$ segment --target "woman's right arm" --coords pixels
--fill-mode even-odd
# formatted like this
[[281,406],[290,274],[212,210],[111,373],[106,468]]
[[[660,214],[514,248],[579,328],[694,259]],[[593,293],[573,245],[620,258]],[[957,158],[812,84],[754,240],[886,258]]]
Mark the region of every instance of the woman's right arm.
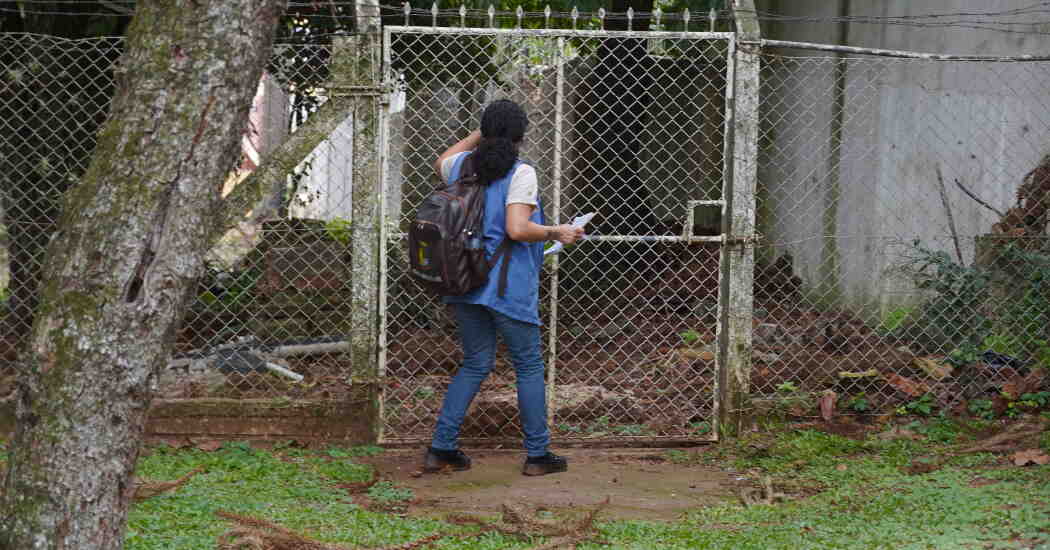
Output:
[[466,137],[445,150],[437,159],[434,164],[434,169],[440,177],[442,173],[441,167],[444,160],[458,153],[471,150],[477,147],[481,137],[480,130],[475,130]]
[[515,241],[522,242],[538,242],[550,240],[557,240],[566,245],[572,244],[584,235],[584,229],[567,224],[552,226],[540,225],[529,220],[535,207],[529,204],[513,203],[506,206],[506,230],[508,237]]

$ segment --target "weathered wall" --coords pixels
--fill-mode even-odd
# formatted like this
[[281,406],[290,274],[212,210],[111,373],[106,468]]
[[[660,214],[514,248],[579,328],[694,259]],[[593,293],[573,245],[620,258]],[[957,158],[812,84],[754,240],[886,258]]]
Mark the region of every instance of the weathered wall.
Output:
[[[955,255],[952,232],[939,190],[938,172],[944,183],[965,263],[973,261],[974,237],[988,232],[996,216],[963,194],[954,183],[956,179],[1002,211],[1008,207],[1022,178],[1050,149],[1050,129],[1043,91],[1049,64],[1003,64],[867,59],[838,64],[816,60],[833,54],[784,49],[770,53],[799,59],[764,58],[763,137],[759,181],[762,194],[758,225],[769,241],[782,244],[769,253],[792,252],[796,269],[816,296],[868,307],[870,311],[910,299],[914,294],[907,281],[892,275],[908,246],[897,246],[915,239]],[[763,22],[763,38],[954,54],[1003,55],[1045,53],[1050,45],[1050,35],[1005,33],[979,29],[827,22]],[[952,0],[862,2],[845,0],[758,0],[758,9],[798,16],[897,16],[974,11],[972,1]],[[981,12],[1022,8],[1021,1],[989,0],[981,3]]]
[[[199,439],[254,439],[312,441],[338,441],[344,444],[368,444],[377,442],[373,427],[375,414],[366,387],[355,387],[344,401],[299,401],[293,402],[244,399],[155,399],[151,406],[144,436],[147,440],[188,441]],[[0,437],[9,438],[15,429],[14,404],[12,400],[0,401]]]

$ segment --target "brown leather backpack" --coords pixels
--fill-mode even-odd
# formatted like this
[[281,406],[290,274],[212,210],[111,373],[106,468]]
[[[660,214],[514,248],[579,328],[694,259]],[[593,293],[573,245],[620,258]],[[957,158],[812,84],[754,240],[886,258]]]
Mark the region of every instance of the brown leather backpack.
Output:
[[418,209],[408,231],[409,274],[430,292],[440,296],[456,296],[465,294],[485,284],[493,267],[506,255],[506,260],[500,270],[499,293],[503,297],[507,283],[507,274],[510,257],[508,253],[512,241],[506,237],[500,244],[491,260],[487,259],[483,242],[485,195],[487,185],[481,184],[474,167],[473,153],[469,153],[462,163],[459,177],[447,185],[442,184],[427,197]]

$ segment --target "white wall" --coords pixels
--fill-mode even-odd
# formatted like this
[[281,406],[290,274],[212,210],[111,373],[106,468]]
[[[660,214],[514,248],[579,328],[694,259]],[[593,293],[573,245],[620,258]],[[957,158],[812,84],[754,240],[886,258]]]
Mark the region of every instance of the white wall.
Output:
[[[893,274],[909,247],[897,245],[919,238],[927,245],[956,254],[947,214],[939,192],[938,171],[944,183],[965,263],[972,262],[974,237],[988,232],[998,217],[969,198],[953,183],[956,179],[1002,211],[1010,207],[1021,180],[1050,150],[1050,108],[1047,100],[1050,64],[939,62],[866,58],[846,63],[844,92],[835,94],[835,63],[827,53],[797,50],[770,52],[793,59],[768,57],[764,74],[765,141],[760,166],[760,186],[769,192],[760,213],[768,242],[783,243],[776,252],[790,251],[807,286],[857,305],[890,307],[915,295],[909,283]],[[764,24],[761,32],[765,38],[939,53],[994,55],[1050,53],[1050,35],[1008,33],[967,28],[930,28],[829,22]],[[909,16],[938,13],[1009,10],[1024,7],[1031,3],[1000,0],[962,1],[759,0],[759,10],[802,16]],[[835,148],[833,106],[838,99],[843,106],[841,147]],[[833,222],[825,219],[828,211],[836,212]]]

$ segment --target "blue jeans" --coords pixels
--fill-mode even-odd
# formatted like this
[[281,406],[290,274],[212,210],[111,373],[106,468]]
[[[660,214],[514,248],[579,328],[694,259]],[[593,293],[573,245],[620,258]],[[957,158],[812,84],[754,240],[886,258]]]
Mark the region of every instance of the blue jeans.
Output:
[[464,356],[462,365],[448,388],[430,446],[440,450],[454,450],[458,448],[458,435],[467,410],[483,382],[494,366],[498,333],[503,339],[516,372],[518,403],[524,437],[524,446],[528,456],[544,456],[548,451],[550,437],[547,420],[544,368],[540,343],[540,330],[538,326],[513,319],[483,306],[471,304],[454,304]]

